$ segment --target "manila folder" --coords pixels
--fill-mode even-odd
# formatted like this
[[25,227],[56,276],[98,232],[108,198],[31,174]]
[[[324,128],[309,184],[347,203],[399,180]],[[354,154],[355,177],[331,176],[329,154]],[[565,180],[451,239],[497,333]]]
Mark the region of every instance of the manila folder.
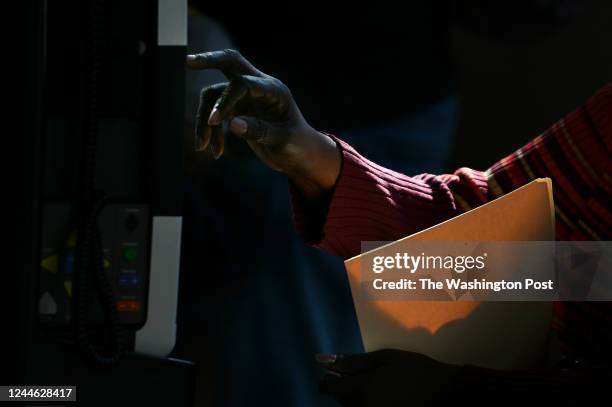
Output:
[[[366,297],[361,290],[360,255],[345,261],[365,351],[371,351],[386,348],[393,348],[422,353],[444,362],[462,364],[470,364],[493,368],[523,368],[538,365],[546,355],[552,315],[552,302],[502,302],[373,300]],[[554,210],[551,181],[547,178],[536,180],[479,207],[393,243],[398,252],[402,252],[402,244],[409,240],[446,241],[554,241]]]

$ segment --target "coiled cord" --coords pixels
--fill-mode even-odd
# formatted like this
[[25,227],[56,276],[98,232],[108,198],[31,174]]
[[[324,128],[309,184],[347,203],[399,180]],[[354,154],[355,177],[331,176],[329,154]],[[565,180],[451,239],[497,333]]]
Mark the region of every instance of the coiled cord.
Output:
[[[78,228],[75,267],[75,291],[73,297],[73,323],[75,344],[88,360],[100,365],[115,365],[122,357],[122,334],[112,286],[107,277],[104,267],[103,245],[98,223],[100,213],[109,200],[103,191],[95,191],[95,177],[98,130],[98,80],[101,64],[100,48],[101,18],[102,12],[100,0],[91,0],[89,12],[88,64],[90,68],[87,79],[85,98],[87,105],[84,124],[83,156],[80,191],[82,198],[79,208],[80,223]],[[88,323],[92,279],[95,286],[96,294],[102,309],[107,336],[105,348],[100,352],[93,344]]]

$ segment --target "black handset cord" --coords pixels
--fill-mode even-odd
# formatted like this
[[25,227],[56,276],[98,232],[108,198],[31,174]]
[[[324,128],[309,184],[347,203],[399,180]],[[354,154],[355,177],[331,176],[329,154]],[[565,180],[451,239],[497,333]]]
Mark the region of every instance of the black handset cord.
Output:
[[[87,60],[88,71],[85,91],[86,111],[83,126],[84,132],[81,180],[80,191],[82,200],[79,207],[79,219],[75,264],[75,290],[73,294],[73,322],[75,343],[88,359],[102,365],[114,365],[120,360],[122,353],[122,334],[118,319],[114,290],[108,279],[104,268],[103,245],[98,223],[99,214],[107,202],[107,197],[103,192],[95,190],[96,150],[98,134],[98,79],[101,63],[101,46],[100,42],[101,22],[101,0],[91,0],[89,6],[89,20]],[[105,350],[100,351],[92,344],[88,323],[92,276],[96,292],[104,317],[104,323],[107,334]]]

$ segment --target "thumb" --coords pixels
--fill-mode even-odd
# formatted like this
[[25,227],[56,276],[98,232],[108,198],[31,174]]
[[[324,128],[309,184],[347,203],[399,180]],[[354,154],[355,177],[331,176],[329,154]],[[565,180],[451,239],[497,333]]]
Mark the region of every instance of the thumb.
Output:
[[335,355],[331,354],[322,354],[316,355],[317,362],[327,369],[339,373],[349,375],[359,374],[376,369],[384,363],[383,352],[379,351],[374,352],[353,354],[339,354]]
[[249,116],[240,116],[232,118],[229,127],[230,132],[243,139],[268,145],[272,145],[280,143],[284,137],[286,132],[280,125]]

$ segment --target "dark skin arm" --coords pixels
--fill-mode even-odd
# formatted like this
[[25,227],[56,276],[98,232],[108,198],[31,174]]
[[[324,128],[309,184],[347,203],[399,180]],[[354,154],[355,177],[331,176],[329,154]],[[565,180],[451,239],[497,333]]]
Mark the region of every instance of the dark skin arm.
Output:
[[196,148],[202,150],[210,147],[216,159],[223,154],[225,143],[224,128],[228,128],[230,133],[246,141],[257,156],[272,169],[285,173],[310,204],[317,208],[324,207],[339,174],[341,165],[341,156],[335,142],[328,136],[313,129],[305,120],[294,100],[290,91],[281,81],[258,70],[235,50],[223,50],[187,56],[187,64],[190,69],[219,69],[230,81],[211,86],[202,90],[196,125]]

